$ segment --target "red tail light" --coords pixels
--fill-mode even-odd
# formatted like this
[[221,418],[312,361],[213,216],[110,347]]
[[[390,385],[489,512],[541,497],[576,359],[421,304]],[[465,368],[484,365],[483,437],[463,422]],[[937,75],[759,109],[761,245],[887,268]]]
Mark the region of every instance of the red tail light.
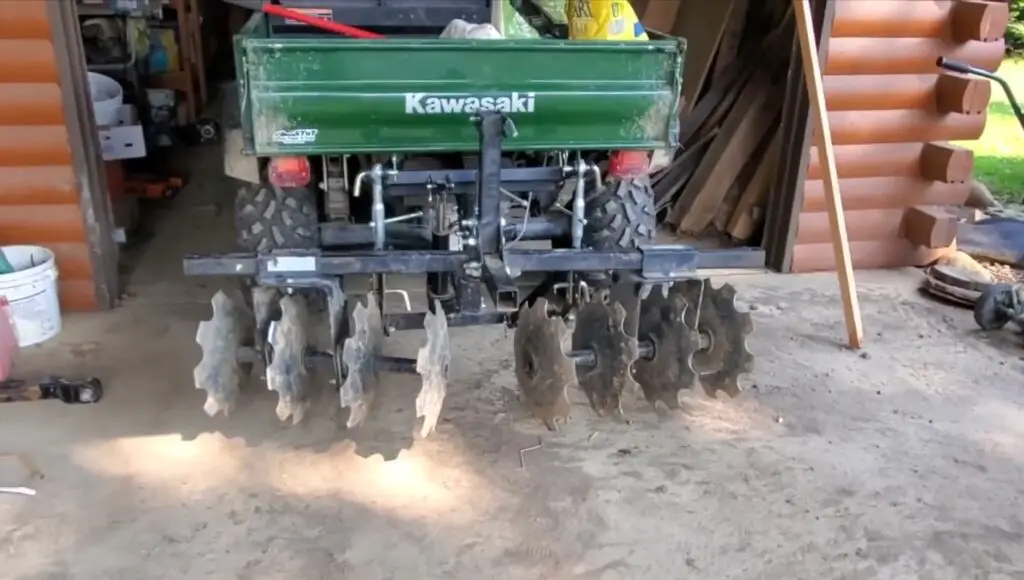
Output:
[[607,174],[613,178],[631,178],[646,174],[649,167],[649,153],[646,151],[619,151],[610,153]]
[[307,186],[311,179],[311,166],[307,157],[276,157],[271,159],[268,168],[268,178],[271,184],[280,187],[294,188]]

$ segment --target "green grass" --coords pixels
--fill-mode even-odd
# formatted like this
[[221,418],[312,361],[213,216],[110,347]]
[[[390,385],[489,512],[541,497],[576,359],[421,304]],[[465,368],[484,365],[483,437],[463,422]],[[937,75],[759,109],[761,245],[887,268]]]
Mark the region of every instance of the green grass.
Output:
[[[988,187],[995,196],[1005,203],[1024,203],[1024,130],[1017,120],[1003,90],[997,84],[993,84],[985,131],[978,141],[959,143],[975,152],[974,176]],[[1009,84],[1019,99],[1024,98],[1024,60],[1008,59],[1001,66],[998,72]]]

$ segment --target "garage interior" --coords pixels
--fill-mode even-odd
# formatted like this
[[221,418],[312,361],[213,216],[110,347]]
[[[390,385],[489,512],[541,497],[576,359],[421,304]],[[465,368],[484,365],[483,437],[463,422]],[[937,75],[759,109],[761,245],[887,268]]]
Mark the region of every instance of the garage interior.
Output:
[[[689,38],[685,57],[680,132],[681,149],[671,159],[660,156],[662,168],[653,173],[660,227],[659,241],[689,244],[699,248],[762,247],[769,268],[783,269],[791,236],[789,210],[770,211],[792,203],[791,188],[777,168],[801,163],[800,155],[781,161],[784,131],[801,132],[801,114],[784,119],[786,102],[807,110],[802,86],[792,83],[791,67],[799,65],[792,14],[784,0],[765,3],[730,2],[707,14],[684,2],[669,15],[666,2],[636,7],[650,30],[680,28]],[[78,18],[88,70],[117,80],[124,87],[124,108],[136,126],[104,128],[103,139],[139,133],[140,146],[122,145],[121,150],[105,152],[104,171],[121,251],[121,283],[130,291],[134,274],[156,235],[185,235],[160,226],[169,214],[192,204],[193,191],[218,183],[223,193],[212,204],[211,213],[224,219],[215,226],[198,226],[195,232],[216,232],[215,239],[230,240],[221,230],[231,229],[231,198],[237,187],[215,159],[222,156],[224,130],[238,124],[231,37],[253,14],[254,3],[204,0],[141,0],[133,5],[78,1]],[[229,251],[232,246],[203,247],[187,234],[189,248],[206,253]],[[699,37],[707,29],[719,31],[710,38]],[[712,22],[711,27],[697,26],[694,22]]]

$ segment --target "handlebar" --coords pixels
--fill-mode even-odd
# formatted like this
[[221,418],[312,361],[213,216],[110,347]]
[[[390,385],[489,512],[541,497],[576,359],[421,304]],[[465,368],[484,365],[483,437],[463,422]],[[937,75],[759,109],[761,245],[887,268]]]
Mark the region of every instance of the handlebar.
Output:
[[985,76],[987,72],[965,63],[940,57],[938,58],[936,63],[938,67],[953,72],[972,75]]
[[1024,127],[1024,113],[1016,99],[1012,90],[1008,83],[1002,78],[995,74],[985,70],[960,61],[951,60],[941,57],[937,59],[936,64],[939,68],[953,72],[984,78],[999,84],[1005,93],[1008,101],[1023,129]]

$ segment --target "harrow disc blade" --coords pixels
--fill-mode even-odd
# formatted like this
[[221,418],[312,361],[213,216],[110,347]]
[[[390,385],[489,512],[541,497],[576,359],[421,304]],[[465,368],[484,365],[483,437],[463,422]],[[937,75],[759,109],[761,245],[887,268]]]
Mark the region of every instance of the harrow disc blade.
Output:
[[267,342],[270,326],[280,308],[280,302],[281,294],[277,288],[257,286],[251,289],[253,310],[255,325],[255,345],[258,351],[263,352],[267,355],[272,355],[272,347]]
[[653,356],[647,360],[639,358],[634,365],[636,379],[647,401],[657,407],[659,403],[671,409],[679,408],[679,392],[683,389],[693,389],[697,376],[691,359],[700,345],[698,334],[686,325],[684,316],[688,306],[680,295],[665,293],[666,287],[652,288],[652,292],[641,302],[638,333],[638,338],[643,341],[650,341],[654,346]]
[[352,312],[352,335],[344,343],[342,357],[347,373],[345,380],[340,389],[340,405],[350,409],[347,427],[351,428],[360,424],[368,414],[376,389],[379,377],[376,359],[380,352],[383,339],[383,329],[381,312],[374,294],[370,293],[366,297],[366,304],[359,303]]
[[221,411],[226,417],[232,411],[245,374],[237,356],[238,350],[242,345],[248,330],[244,320],[248,318],[243,309],[222,291],[217,291],[211,302],[213,313],[210,320],[200,322],[195,339],[202,351],[202,358],[194,370],[194,380],[196,388],[208,391],[203,409],[211,418]]
[[637,340],[623,329],[627,313],[622,304],[605,300],[601,295],[591,301],[581,306],[577,313],[575,328],[572,337],[572,350],[577,351],[588,351],[594,354],[594,366],[577,365],[577,374],[580,387],[585,392],[592,407],[598,415],[621,417],[621,394],[628,387],[635,387],[631,369],[638,356]]
[[686,280],[673,286],[669,293],[680,295],[687,303],[688,307],[684,317],[688,326],[697,330],[708,344],[694,355],[694,364],[705,392],[714,398],[718,391],[723,391],[733,398],[740,393],[739,379],[742,374],[753,372],[754,358],[745,341],[753,329],[751,313],[739,311],[735,303],[736,289],[728,283],[715,290],[709,280]]
[[523,399],[532,414],[544,423],[549,430],[557,431],[557,423],[569,418],[570,406],[566,392],[569,385],[575,382],[575,369],[572,361],[565,353],[568,330],[564,321],[558,317],[551,318],[548,314],[548,301],[540,297],[532,306],[524,305],[520,310],[514,337],[514,350],[516,375]]
[[418,350],[416,368],[422,379],[422,386],[416,400],[416,415],[423,418],[420,436],[425,438],[435,429],[446,393],[446,388],[451,357],[451,352],[446,315],[439,300],[435,300],[433,311],[426,314],[424,321],[424,327],[427,337],[426,345]]
[[277,415],[280,421],[292,420],[292,424],[298,424],[303,418],[308,405],[308,395],[309,375],[304,361],[309,342],[309,324],[308,305],[305,298],[299,295],[288,295],[280,299],[281,319],[273,324],[269,339],[272,349],[272,359],[266,370],[267,386],[278,393]]

